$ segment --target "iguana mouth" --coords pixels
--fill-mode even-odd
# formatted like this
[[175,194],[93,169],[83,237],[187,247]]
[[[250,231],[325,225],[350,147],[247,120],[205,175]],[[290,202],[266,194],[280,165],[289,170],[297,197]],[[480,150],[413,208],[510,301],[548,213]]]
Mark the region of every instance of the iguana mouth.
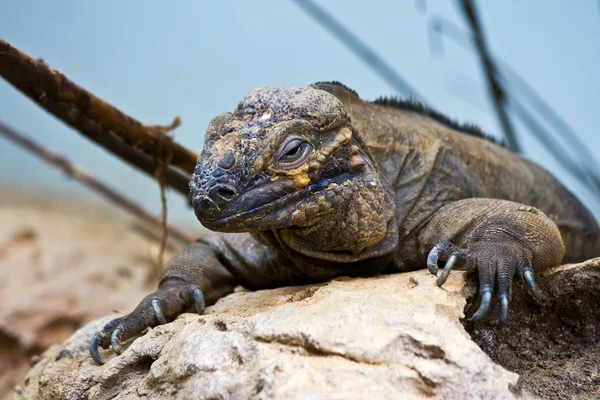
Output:
[[322,179],[303,188],[284,195],[276,199],[249,210],[234,212],[229,215],[214,219],[198,216],[199,221],[209,230],[232,232],[241,232],[255,230],[281,229],[296,225],[300,225],[327,213],[341,204],[357,190],[354,181],[359,174],[353,173],[344,173],[334,177]]

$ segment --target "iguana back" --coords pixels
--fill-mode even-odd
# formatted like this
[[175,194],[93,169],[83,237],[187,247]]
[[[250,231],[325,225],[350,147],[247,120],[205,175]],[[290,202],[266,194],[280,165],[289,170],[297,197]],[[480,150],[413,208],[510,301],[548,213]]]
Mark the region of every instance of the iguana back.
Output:
[[534,163],[521,157],[485,135],[474,126],[459,124],[415,101],[385,98],[370,103],[361,99],[352,91],[337,83],[321,83],[316,86],[333,94],[341,100],[362,137],[378,164],[382,173],[395,189],[397,201],[397,214],[398,224],[407,230],[409,234],[441,207],[451,201],[478,197],[508,200],[532,206],[544,212],[558,227],[565,243],[566,251],[564,262],[575,262],[600,256],[600,230],[594,217],[569,190],[545,169]]

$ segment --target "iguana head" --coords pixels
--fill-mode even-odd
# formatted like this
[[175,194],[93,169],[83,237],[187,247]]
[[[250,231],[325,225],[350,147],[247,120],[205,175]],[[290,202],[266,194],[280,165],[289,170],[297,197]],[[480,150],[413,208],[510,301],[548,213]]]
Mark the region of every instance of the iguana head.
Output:
[[[207,128],[204,147],[198,160],[190,190],[196,216],[206,228],[217,231],[233,232],[279,230],[307,240],[330,241],[319,245],[319,249],[339,251],[343,250],[355,253],[378,242],[386,234],[386,225],[395,209],[380,179],[376,166],[352,125],[348,113],[339,99],[326,91],[311,87],[280,88],[267,86],[255,89],[241,101],[234,112],[221,114],[212,120]],[[361,239],[356,239],[358,230],[370,232]]]

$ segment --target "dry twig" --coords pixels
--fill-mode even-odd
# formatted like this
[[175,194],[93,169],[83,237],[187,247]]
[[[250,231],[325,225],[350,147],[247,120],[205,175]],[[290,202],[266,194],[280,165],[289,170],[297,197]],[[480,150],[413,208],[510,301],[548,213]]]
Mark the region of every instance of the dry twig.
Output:
[[164,160],[160,161],[159,165],[155,172],[156,179],[158,180],[160,190],[161,204],[161,222],[162,234],[161,238],[157,264],[155,270],[155,277],[158,279],[163,268],[164,262],[164,254],[167,244],[168,235],[167,214],[166,182],[166,171],[172,160],[172,153],[169,149],[168,144],[172,139],[165,132],[162,137],[160,145],[164,147],[167,154]]
[[[15,143],[52,165],[60,169],[70,176],[82,183],[144,222],[154,227],[162,227],[163,221],[159,220],[147,212],[138,205],[121,195],[116,191],[59,155],[47,149],[8,126],[0,121],[0,133]],[[189,244],[194,240],[187,234],[172,226],[165,227],[170,236],[184,244]]]

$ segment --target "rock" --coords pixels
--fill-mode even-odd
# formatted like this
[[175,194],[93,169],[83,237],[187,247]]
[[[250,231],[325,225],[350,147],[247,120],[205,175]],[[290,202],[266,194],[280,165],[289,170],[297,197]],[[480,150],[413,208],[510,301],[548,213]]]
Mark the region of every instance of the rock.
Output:
[[559,399],[600,399],[600,257],[578,264],[564,265],[544,272],[538,279],[545,300],[541,307],[533,302],[521,285],[517,286],[513,292],[508,324],[501,330],[494,329],[495,320],[467,327],[474,339],[495,361],[510,370],[521,374],[523,385],[527,391],[544,398]]
[[90,338],[110,317],[88,325],[77,332],[65,344],[52,346],[33,368],[14,395],[13,399],[161,399],[168,398],[199,399],[393,399],[401,398],[498,399],[523,398],[519,376],[496,364],[472,341],[460,322],[466,302],[464,293],[472,291],[461,272],[452,274],[444,290],[437,288],[433,277],[422,271],[361,279],[340,278],[324,284],[231,294],[207,309],[207,315],[184,314],[171,323],[157,327],[133,341],[120,357],[107,350],[101,353],[107,362],[102,366],[94,365],[87,351]]
[[[88,354],[89,340],[112,316],[101,318],[75,331],[82,324],[115,310],[130,311],[155,285],[145,285],[152,247],[148,241],[131,232],[129,220],[86,204],[75,204],[18,195],[11,200],[2,192],[0,211],[0,395],[17,380],[22,382],[12,395],[13,399],[339,399],[403,399],[420,398],[465,399],[561,398],[600,399],[600,258],[579,264],[557,267],[537,277],[546,299],[541,306],[533,302],[520,282],[515,283],[508,323],[502,330],[495,329],[497,309],[493,309],[487,321],[476,325],[462,324],[464,309],[469,316],[478,304],[474,280],[454,271],[443,289],[435,286],[435,279],[424,270],[365,279],[340,278],[324,284],[231,294],[207,309],[207,315],[184,314],[171,323],[151,329],[144,335],[125,344],[122,356],[103,350],[104,366],[95,366]],[[52,345],[38,358],[24,380],[30,357]]]
[[0,187],[0,398],[4,398],[22,380],[30,366],[30,358],[42,352],[52,344],[63,342],[85,323],[118,310],[123,312],[131,309],[155,286],[155,282],[147,283],[148,272],[157,254],[156,245],[131,230],[131,219],[90,201],[84,202],[73,199],[58,198],[8,187]]

